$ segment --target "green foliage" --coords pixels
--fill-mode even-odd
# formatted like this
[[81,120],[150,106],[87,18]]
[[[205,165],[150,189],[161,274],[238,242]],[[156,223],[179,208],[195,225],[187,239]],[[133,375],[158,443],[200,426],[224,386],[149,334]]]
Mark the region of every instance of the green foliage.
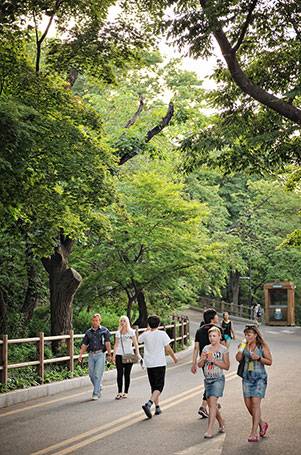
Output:
[[[16,222],[20,223],[23,229],[27,234],[38,255],[44,255],[52,251],[59,228],[63,229],[65,234],[75,237],[83,233],[88,227],[100,229],[104,222],[101,210],[112,198],[112,184],[109,169],[113,164],[112,152],[102,139],[100,119],[95,112],[87,107],[69,91],[63,88],[63,82],[50,76],[37,79],[28,65],[23,69],[23,77],[18,79],[18,84],[5,84],[0,101],[0,137],[3,145],[0,166],[2,176],[0,190],[3,196],[0,206],[2,225],[16,228]],[[14,81],[15,73],[8,75],[6,79]]]
[[28,327],[29,335],[29,337],[36,337],[39,332],[43,332],[45,336],[50,336],[51,334],[50,321],[50,306],[48,305],[42,305],[44,306],[37,307],[34,312],[31,320]]
[[101,315],[101,325],[105,326],[111,331],[115,330],[119,325],[119,319],[121,315],[116,314],[108,309],[100,306],[95,305],[90,311],[84,309],[78,312],[74,312],[73,319],[73,323],[74,333],[79,334],[84,334],[88,329],[91,325],[91,319],[93,314],[98,313]]
[[[194,201],[189,201],[185,197],[183,184],[178,184],[156,169],[156,165],[145,165],[145,170],[123,176],[119,184],[119,202],[108,209],[112,230],[109,240],[93,237],[91,246],[82,250],[80,255],[76,252],[75,266],[80,268],[84,276],[82,289],[86,287],[98,295],[112,295],[116,292],[124,292],[123,299],[128,301],[130,295],[134,298],[137,289],[144,290],[150,310],[159,311],[160,315],[169,313],[185,303],[191,302],[196,296],[197,282],[202,277],[207,283],[207,288],[218,286],[218,276],[224,262],[219,244],[210,242],[206,234],[206,230],[202,224],[207,215],[206,207]],[[215,274],[211,275],[211,267],[215,270]],[[131,309],[135,311],[135,306]]]

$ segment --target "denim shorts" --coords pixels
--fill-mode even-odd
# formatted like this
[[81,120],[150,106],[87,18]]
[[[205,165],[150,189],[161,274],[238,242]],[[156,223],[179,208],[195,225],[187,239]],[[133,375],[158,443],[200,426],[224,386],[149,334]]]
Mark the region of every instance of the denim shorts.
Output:
[[243,389],[243,396],[247,398],[251,397],[255,397],[264,398],[267,385],[267,378],[259,378],[257,379],[250,380],[246,379],[243,379],[242,383]]
[[225,384],[225,376],[222,376],[218,378],[206,378],[204,382],[206,396],[207,398],[213,396],[218,397],[222,397],[223,395],[224,388]]

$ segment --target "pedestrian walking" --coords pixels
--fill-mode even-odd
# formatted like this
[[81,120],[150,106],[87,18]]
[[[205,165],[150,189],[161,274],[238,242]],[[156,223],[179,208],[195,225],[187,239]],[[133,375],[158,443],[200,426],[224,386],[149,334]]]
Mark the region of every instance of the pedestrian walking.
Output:
[[204,438],[212,438],[213,426],[216,418],[219,424],[218,433],[224,433],[225,429],[225,423],[217,406],[218,397],[222,397],[225,383],[225,378],[223,370],[228,370],[230,366],[228,348],[220,344],[221,338],[221,333],[218,327],[211,327],[208,332],[210,344],[204,347],[202,351],[198,366],[203,368],[205,379],[204,381],[205,385],[206,399],[208,403],[209,411],[207,432],[204,434]]
[[[199,355],[201,355],[203,349],[206,345],[210,344],[208,333],[209,329],[214,326],[218,327],[221,333],[221,344],[225,344],[225,340],[222,328],[217,326],[218,322],[218,316],[216,311],[213,308],[209,308],[204,311],[203,317],[204,319],[196,333],[195,338],[193,354],[191,372],[196,375],[197,369],[197,360]],[[198,413],[203,419],[208,417],[206,394],[204,390],[203,399],[201,405],[199,408]]]
[[[122,363],[122,355],[127,354],[133,354],[133,345],[134,345],[137,361],[140,359],[139,350],[138,344],[135,332],[130,326],[129,318],[126,316],[121,316],[119,322],[119,328],[116,333],[113,354],[113,363],[116,364],[117,374],[117,383],[118,391],[116,397],[114,398],[118,400],[127,398],[130,384],[130,376],[133,363]],[[122,394],[123,385],[124,381],[124,391]]]
[[154,402],[155,406],[155,415],[158,415],[162,413],[159,403],[159,398],[163,390],[165,382],[166,362],[165,351],[171,356],[175,364],[179,361],[178,360],[169,344],[172,341],[165,331],[158,330],[160,319],[157,315],[153,315],[148,318],[148,326],[145,332],[138,337],[139,343],[144,343],[144,362],[146,367],[151,390],[151,395],[149,400],[142,407],[147,417],[152,418],[151,408]]
[[110,332],[106,327],[100,325],[101,323],[101,318],[100,314],[94,314],[92,317],[92,327],[87,330],[83,339],[79,357],[77,361],[82,362],[82,356],[88,347],[89,356],[88,360],[89,374],[90,379],[94,387],[93,389],[92,400],[96,400],[101,396],[102,386],[102,379],[105,365],[106,351],[108,354],[108,361],[111,362],[111,355]]
[[[243,377],[242,380],[243,393],[245,404],[252,418],[252,425],[248,440],[250,442],[255,442],[259,440],[259,436],[264,438],[268,428],[268,423],[262,420],[261,413],[261,401],[265,396],[267,384],[267,374],[264,366],[272,366],[272,357],[270,349],[256,325],[246,325],[244,332],[246,340],[246,347],[244,348],[239,345],[239,350],[236,355],[236,360],[240,362],[244,361]],[[258,428],[259,430],[259,435],[258,437]]]
[[256,301],[256,303],[253,310],[254,310],[254,317],[255,325],[258,326],[259,324],[259,319],[260,319],[262,315],[262,311],[260,303],[257,303]]
[[220,325],[223,330],[226,346],[228,348],[230,347],[230,343],[232,339],[235,339],[235,335],[234,330],[233,323],[229,318],[229,314],[228,312],[224,312],[223,315],[223,320],[222,320]]

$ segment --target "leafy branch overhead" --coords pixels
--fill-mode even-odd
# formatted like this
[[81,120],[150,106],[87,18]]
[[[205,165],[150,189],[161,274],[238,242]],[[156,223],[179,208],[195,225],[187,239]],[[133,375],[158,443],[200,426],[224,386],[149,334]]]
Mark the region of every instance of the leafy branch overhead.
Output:
[[[151,4],[147,1],[142,0],[138,2],[129,0],[129,8],[141,9],[141,3],[150,15],[157,32],[161,32],[171,44],[187,52],[196,59],[216,55],[215,43],[217,43],[232,79],[242,92],[287,119],[301,126],[300,93],[293,99],[287,100],[287,93],[292,93],[300,83],[300,67],[295,64],[300,58],[300,11],[298,3],[287,0],[279,2],[269,2],[265,0],[248,0],[244,1],[230,0],[204,0],[188,2],[184,0],[162,0]],[[166,11],[167,6],[172,13]],[[259,65],[255,69],[255,62]]]

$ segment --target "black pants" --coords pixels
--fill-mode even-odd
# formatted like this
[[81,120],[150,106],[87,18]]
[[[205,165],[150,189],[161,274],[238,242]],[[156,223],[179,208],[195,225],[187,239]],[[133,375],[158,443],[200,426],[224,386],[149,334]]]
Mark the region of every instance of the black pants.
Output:
[[131,363],[123,364],[121,360],[123,356],[119,355],[116,355],[116,359],[117,377],[118,393],[122,393],[123,377],[124,375],[124,393],[128,393],[130,382],[130,375],[133,364]]
[[151,387],[151,391],[152,393],[156,390],[157,390],[161,393],[163,390],[165,382],[165,378],[166,366],[161,366],[157,367],[147,368],[147,370],[149,381]]

